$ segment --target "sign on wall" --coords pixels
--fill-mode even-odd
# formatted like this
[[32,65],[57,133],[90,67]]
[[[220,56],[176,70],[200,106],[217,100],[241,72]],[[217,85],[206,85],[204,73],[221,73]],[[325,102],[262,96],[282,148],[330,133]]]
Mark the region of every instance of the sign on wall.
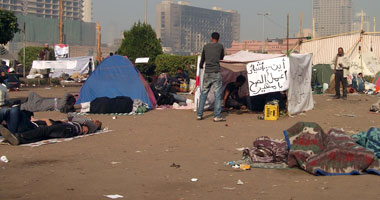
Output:
[[289,73],[290,65],[288,57],[281,57],[279,58],[270,59],[249,63],[247,66],[248,85],[249,87],[250,96],[255,96],[268,93],[275,92],[284,91],[289,88]]

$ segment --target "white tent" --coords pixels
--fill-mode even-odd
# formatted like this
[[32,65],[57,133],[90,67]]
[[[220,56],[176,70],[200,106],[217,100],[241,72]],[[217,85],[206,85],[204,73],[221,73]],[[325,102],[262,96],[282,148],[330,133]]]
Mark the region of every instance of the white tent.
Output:
[[62,59],[55,61],[43,61],[37,60],[33,61],[32,69],[39,70],[47,69],[51,69],[53,72],[52,77],[54,78],[59,77],[64,73],[70,75],[70,76],[76,73],[84,74],[88,72],[89,62],[90,59],[92,59],[92,66],[94,66],[93,60],[94,60],[92,56],[86,56],[82,57],[78,57],[72,58]]
[[350,33],[320,38],[305,41],[301,44],[300,49],[301,53],[313,53],[313,65],[322,64],[332,64],[333,61],[337,53],[338,48],[341,47],[345,50],[346,54],[350,58],[351,66],[350,73],[353,74],[362,73],[365,75],[373,76],[380,71],[380,66],[379,62],[380,58],[380,35],[376,34],[364,33]]
[[[314,108],[314,105],[311,87],[312,54],[293,54],[289,57],[290,61],[290,78],[289,80],[290,84],[288,92],[288,111],[290,115],[293,115],[302,112],[308,111]],[[246,76],[247,72],[247,64],[252,62],[270,59],[273,58],[283,57],[286,55],[278,54],[257,54],[244,51],[241,51],[237,53],[229,56],[226,56],[224,60],[220,62],[222,69],[221,69],[224,88],[227,83],[234,81],[237,76],[241,74]],[[200,93],[199,86],[195,96],[195,111],[197,108]],[[248,82],[242,86],[241,92],[245,95],[248,95]],[[200,83],[202,83],[204,70],[200,70],[198,65],[199,77]],[[208,101],[213,103],[213,94],[210,90]]]

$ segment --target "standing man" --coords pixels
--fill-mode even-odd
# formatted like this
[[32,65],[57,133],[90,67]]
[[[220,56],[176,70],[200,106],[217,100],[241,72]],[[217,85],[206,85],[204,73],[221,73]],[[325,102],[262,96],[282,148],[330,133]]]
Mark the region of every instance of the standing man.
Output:
[[215,32],[211,34],[211,40],[212,42],[204,46],[201,60],[200,64],[200,68],[203,68],[205,62],[205,72],[203,80],[203,84],[201,90],[200,100],[197,115],[197,120],[203,120],[203,113],[206,100],[209,92],[212,86],[214,89],[214,94],[215,98],[214,107],[214,122],[218,122],[225,121],[225,119],[221,117],[222,105],[222,79],[220,69],[220,60],[223,60],[224,56],[224,48],[222,44],[218,43],[220,37],[219,33]]
[[51,56],[50,54],[49,45],[50,44],[46,43],[45,42],[44,47],[40,52],[39,55],[39,59],[42,60],[50,60],[50,56]]
[[335,78],[335,86],[336,94],[334,98],[338,99],[341,97],[340,92],[340,83],[342,83],[343,89],[343,99],[346,100],[347,98],[347,77],[349,74],[349,63],[348,58],[344,55],[344,51],[342,47],[341,47],[338,49],[338,53],[336,57],[333,62]]

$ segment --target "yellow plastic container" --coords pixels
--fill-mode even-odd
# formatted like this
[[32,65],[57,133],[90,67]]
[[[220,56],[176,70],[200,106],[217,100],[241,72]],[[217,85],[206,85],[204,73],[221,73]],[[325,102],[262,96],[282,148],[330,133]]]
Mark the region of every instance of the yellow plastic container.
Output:
[[188,84],[186,83],[181,83],[180,86],[180,92],[187,92],[188,90]]
[[278,120],[279,116],[279,105],[267,105],[269,104],[265,105],[264,115],[264,119],[267,120],[273,121]]

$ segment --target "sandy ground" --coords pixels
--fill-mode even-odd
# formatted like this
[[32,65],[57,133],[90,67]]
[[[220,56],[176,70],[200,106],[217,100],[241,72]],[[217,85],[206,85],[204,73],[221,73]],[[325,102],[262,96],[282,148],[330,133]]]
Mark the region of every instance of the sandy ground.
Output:
[[[372,175],[358,176],[316,177],[298,169],[277,170],[255,169],[248,171],[236,171],[223,164],[227,161],[238,160],[242,154],[235,148],[250,147],[255,138],[265,135],[276,138],[283,138],[282,131],[299,121],[310,121],[319,123],[326,130],[332,127],[343,128],[350,133],[367,130],[372,126],[380,127],[379,115],[368,113],[369,106],[377,101],[377,97],[361,95],[350,95],[347,101],[330,99],[328,95],[315,96],[316,105],[314,110],[298,116],[282,118],[278,121],[259,121],[256,114],[228,114],[226,123],[213,123],[211,117],[201,121],[196,121],[193,111],[167,110],[157,110],[149,112],[142,116],[123,116],[113,120],[111,116],[96,116],[113,132],[61,143],[32,148],[28,147],[1,145],[0,154],[8,157],[10,163],[0,163],[0,199],[107,199],[102,195],[115,194],[123,195],[125,199],[212,199],[287,199],[380,199],[380,192],[377,187],[380,183],[380,177]],[[26,97],[31,90],[47,97],[61,96],[66,92],[78,92],[79,88],[35,88],[11,93],[11,97]],[[36,117],[62,119],[65,115],[55,112],[36,113]],[[335,114],[352,114],[356,117],[339,116]],[[173,163],[180,165],[179,169],[170,167]],[[243,181],[244,185],[236,185],[239,179]],[[191,182],[191,178],[198,178],[199,182]]]

